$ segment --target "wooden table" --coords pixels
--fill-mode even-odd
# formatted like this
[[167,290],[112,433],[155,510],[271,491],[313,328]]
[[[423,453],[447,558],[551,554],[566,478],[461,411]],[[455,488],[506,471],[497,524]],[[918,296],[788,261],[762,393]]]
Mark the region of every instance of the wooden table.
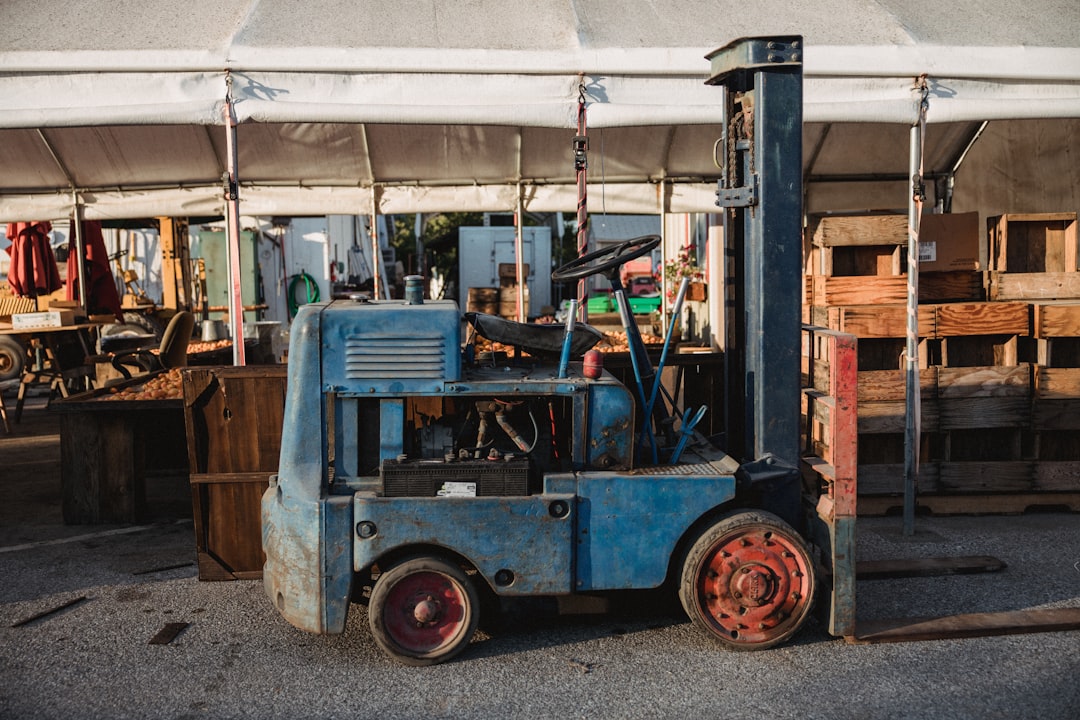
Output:
[[86,322],[74,325],[17,329],[8,327],[0,328],[0,335],[20,336],[29,339],[31,348],[40,349],[34,362],[27,365],[24,370],[18,392],[14,418],[16,422],[20,420],[27,390],[31,385],[44,384],[50,387],[50,403],[55,393],[66,399],[70,394],[68,383],[72,380],[82,380],[86,389],[91,388],[96,368],[85,359],[94,354],[94,342],[92,336],[103,324]]

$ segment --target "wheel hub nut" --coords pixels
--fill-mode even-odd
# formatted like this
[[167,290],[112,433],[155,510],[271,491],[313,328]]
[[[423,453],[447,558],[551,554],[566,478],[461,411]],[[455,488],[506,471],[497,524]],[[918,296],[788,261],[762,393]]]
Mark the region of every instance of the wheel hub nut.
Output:
[[732,596],[741,599],[744,605],[759,606],[767,602],[773,592],[773,579],[771,573],[758,567],[750,566],[745,567],[732,578]]
[[422,600],[415,605],[413,613],[415,620],[420,624],[427,624],[432,622],[437,619],[439,612],[438,604],[429,595],[426,599]]

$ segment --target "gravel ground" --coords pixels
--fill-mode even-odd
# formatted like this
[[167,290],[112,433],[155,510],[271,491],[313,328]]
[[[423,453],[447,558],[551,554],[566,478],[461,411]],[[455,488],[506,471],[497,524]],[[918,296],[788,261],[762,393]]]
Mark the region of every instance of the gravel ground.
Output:
[[[480,718],[503,717],[615,718],[753,717],[766,718],[1075,718],[1080,716],[1080,631],[856,646],[831,637],[814,621],[784,647],[753,653],[724,652],[693,628],[681,613],[649,596],[625,596],[604,615],[558,616],[542,603],[524,603],[509,608],[501,629],[482,632],[456,661],[431,668],[406,668],[387,659],[371,640],[364,606],[353,606],[344,636],[315,637],[292,628],[275,613],[257,581],[199,582],[191,518],[164,517],[146,527],[63,526],[58,514],[59,481],[43,458],[31,485],[0,469],[0,486],[12,500],[0,512],[0,718]],[[994,555],[1009,565],[1000,573],[859,582],[858,597],[860,619],[1035,608],[1080,607],[1080,514],[1047,513],[1016,516],[919,518],[914,538],[901,536],[899,518],[865,518],[859,522],[859,559]],[[170,644],[155,645],[148,642],[169,623],[190,623]],[[19,622],[74,600],[71,606],[23,625]]]

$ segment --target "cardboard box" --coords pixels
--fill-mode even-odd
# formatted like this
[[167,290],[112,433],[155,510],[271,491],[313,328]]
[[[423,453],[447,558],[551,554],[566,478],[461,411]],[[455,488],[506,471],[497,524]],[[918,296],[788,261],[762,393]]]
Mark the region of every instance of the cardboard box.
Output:
[[77,300],[66,300],[50,299],[48,303],[49,310],[77,310],[81,307]]
[[921,217],[919,239],[919,272],[956,271],[976,271],[981,269],[979,217],[977,212],[955,214],[925,214]]
[[41,312],[12,314],[12,326],[14,330],[69,326],[75,324],[75,312],[71,310],[51,310]]

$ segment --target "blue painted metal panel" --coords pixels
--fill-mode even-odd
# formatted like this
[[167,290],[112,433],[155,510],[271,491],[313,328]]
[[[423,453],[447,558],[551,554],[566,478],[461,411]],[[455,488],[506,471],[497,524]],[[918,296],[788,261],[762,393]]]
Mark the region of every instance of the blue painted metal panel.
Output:
[[[572,557],[575,510],[573,495],[543,495],[523,497],[431,498],[384,498],[359,492],[355,497],[353,563],[358,571],[368,566],[390,551],[414,545],[431,545],[444,547],[461,555],[474,565],[501,595],[543,595],[566,594],[572,591]],[[503,587],[494,584],[495,574],[501,570],[512,570],[515,579],[511,585]],[[555,518],[548,509],[553,502],[563,503],[568,509],[566,516]],[[365,523],[373,523],[375,535],[368,537],[355,529]]]
[[337,634],[343,632],[349,604],[353,577],[350,536],[351,518],[351,497],[337,497],[315,500],[287,496],[281,492],[281,485],[275,477],[262,499],[262,529],[263,547],[267,556],[263,576],[264,591],[281,614],[293,625],[308,632],[323,634]]
[[456,303],[449,301],[432,301],[417,305],[392,300],[363,303],[339,300],[326,307],[322,315],[323,384],[326,390],[346,394],[386,393],[390,394],[442,392],[444,383],[458,380],[461,374],[460,315]]
[[586,467],[599,468],[630,468],[632,464],[634,428],[634,401],[629,391],[622,384],[595,384],[590,389],[585,421],[583,425]]
[[405,420],[404,416],[405,412],[404,401],[400,399],[386,399],[380,402],[380,461],[394,459],[404,452],[403,442]]
[[674,476],[618,475],[610,473],[580,473],[577,480],[578,500],[576,591],[655,588],[664,582],[671,556],[680,537],[702,515],[733,498],[735,494],[735,476]]
[[285,406],[279,465],[279,481],[285,494],[296,499],[316,500],[321,497],[327,465],[327,444],[324,399],[321,388],[320,341],[319,328],[321,312],[326,308],[326,304],[308,304],[300,308],[291,325],[288,376],[288,389]]

